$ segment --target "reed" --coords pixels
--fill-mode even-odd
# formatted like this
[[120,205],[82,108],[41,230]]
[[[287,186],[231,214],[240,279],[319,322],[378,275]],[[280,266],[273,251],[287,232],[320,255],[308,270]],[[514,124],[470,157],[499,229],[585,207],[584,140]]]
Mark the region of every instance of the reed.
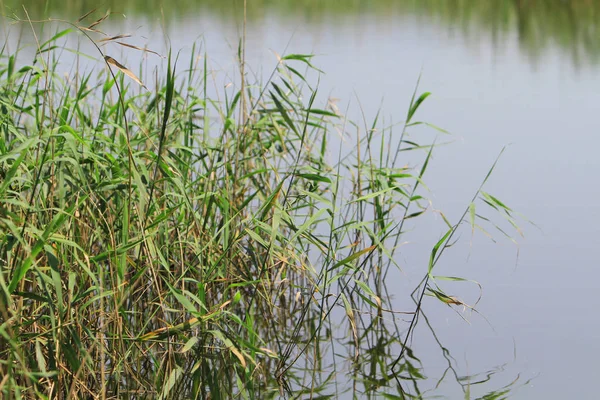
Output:
[[[97,69],[64,78],[59,72],[60,39],[78,30],[95,45],[105,16],[90,14],[73,21],[45,21],[47,25],[61,27],[49,40],[39,39],[33,63],[22,63],[19,52],[0,52],[0,390],[3,398],[163,398],[329,398],[351,396],[358,398],[422,398],[427,381],[417,355],[409,348],[418,314],[425,319],[423,298],[426,294],[460,311],[476,307],[444,293],[443,280],[468,281],[434,275],[437,261],[452,244],[457,229],[500,228],[479,210],[491,210],[517,228],[513,210],[480,187],[460,219],[447,224],[431,251],[431,262],[423,268],[424,281],[415,290],[415,308],[395,310],[385,280],[394,269],[409,226],[430,209],[423,183],[435,143],[418,143],[409,133],[423,123],[415,119],[428,94],[415,92],[402,125],[385,124],[378,117],[365,130],[347,120],[332,103],[318,105],[311,77],[318,73],[311,55],[289,54],[280,58],[268,83],[253,82],[243,70],[244,59],[240,50],[240,79],[214,99],[209,97],[206,57],[195,48],[186,67],[169,54],[165,59],[166,73],[152,85],[97,45]],[[470,389],[440,342],[454,379],[468,397]],[[420,165],[409,167],[403,163],[409,151],[422,158]],[[356,143],[350,152],[341,152],[343,140]],[[120,35],[106,35],[107,40],[122,41]]]

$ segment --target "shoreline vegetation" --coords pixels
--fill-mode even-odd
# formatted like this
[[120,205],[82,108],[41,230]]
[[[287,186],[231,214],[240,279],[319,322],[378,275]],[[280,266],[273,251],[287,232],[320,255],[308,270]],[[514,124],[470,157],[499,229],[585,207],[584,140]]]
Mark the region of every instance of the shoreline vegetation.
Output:
[[[189,61],[165,56],[166,72],[152,84],[140,81],[134,72],[97,46],[99,67],[89,72],[59,73],[60,38],[80,32],[97,45],[100,40],[123,41],[117,34],[97,35],[109,14],[84,14],[74,22],[44,22],[56,30],[50,39],[39,38],[33,62],[20,61],[18,52],[0,52],[0,392],[3,398],[157,398],[164,399],[277,398],[425,398],[442,382],[452,382],[470,399],[472,391],[485,390],[489,399],[505,397],[520,381],[489,383],[495,371],[465,378],[444,345],[435,337],[448,366],[442,377],[426,378],[425,367],[411,348],[416,324],[427,324],[426,303],[434,299],[454,309],[460,318],[477,315],[476,303],[444,293],[444,281],[479,286],[466,278],[437,276],[436,263],[456,241],[459,229],[520,233],[513,210],[483,189],[493,169],[482,172],[482,184],[458,221],[445,221],[414,293],[393,293],[415,300],[412,309],[396,310],[385,280],[401,267],[396,261],[412,225],[431,209],[424,178],[436,143],[419,143],[409,132],[424,125],[416,117],[430,93],[415,91],[402,125],[386,125],[377,117],[365,130],[347,120],[332,103],[316,105],[318,69],[311,55],[289,54],[281,57],[268,83],[252,82],[244,71],[244,41],[240,39],[238,79],[217,99],[208,97],[206,56],[196,47]],[[352,152],[342,155],[339,138],[356,143]],[[410,152],[422,157],[419,165],[407,166],[404,157]]]
[[[385,0],[371,0],[367,2],[360,0],[341,1],[303,0],[299,1],[285,0],[276,1],[254,0],[249,2],[246,14],[249,23],[262,24],[268,14],[279,20],[286,20],[290,15],[301,16],[307,24],[334,24],[349,21],[356,23],[355,19],[367,16],[380,19],[411,17],[446,26],[451,34],[460,34],[475,42],[486,36],[501,52],[506,37],[514,34],[518,39],[520,50],[530,57],[534,64],[548,49],[555,46],[569,56],[576,67],[588,63],[595,64],[600,61],[600,45],[596,39],[596,33],[600,28],[600,0],[573,0],[569,1],[535,0],[484,2],[477,0],[409,0],[405,1]],[[166,8],[162,0],[130,0],[124,1],[108,0],[101,4],[103,8],[131,16],[146,16],[150,21],[157,19],[168,25],[172,21],[202,13],[227,21],[238,20],[244,15],[242,0],[204,0],[200,1],[182,0],[172,0]],[[97,2],[89,0],[71,0],[67,1],[51,0],[43,2],[32,0],[0,0],[0,11],[10,17],[14,13],[21,15],[25,6],[33,19],[40,19],[51,15],[72,21],[97,6]]]

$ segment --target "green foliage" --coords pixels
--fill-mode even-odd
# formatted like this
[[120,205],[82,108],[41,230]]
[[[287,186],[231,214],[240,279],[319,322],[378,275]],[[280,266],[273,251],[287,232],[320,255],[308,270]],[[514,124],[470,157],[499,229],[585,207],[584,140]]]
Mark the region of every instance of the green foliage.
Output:
[[[405,222],[427,211],[423,181],[434,146],[408,139],[413,120],[429,93],[414,95],[401,133],[385,126],[356,136],[357,148],[344,157],[329,154],[339,129],[347,137],[341,116],[334,107],[315,108],[315,92],[307,83],[315,69],[310,55],[291,54],[281,59],[271,80],[262,87],[245,82],[224,92],[224,103],[207,98],[207,65],[181,73],[170,55],[163,83],[153,91],[140,89],[143,84],[131,71],[98,48],[98,59],[105,63],[104,72],[67,81],[58,75],[56,57],[41,69],[37,63],[16,69],[18,54],[0,54],[0,354],[2,398],[253,398],[273,398],[281,394],[330,398],[352,389],[356,397],[421,398],[419,386],[426,378],[421,364],[401,335],[408,325],[397,320],[384,278],[395,267]],[[471,204],[468,222],[463,215],[433,248],[429,265],[422,267],[431,284],[421,288],[448,305],[465,305],[433,284],[435,279],[470,282],[464,278],[431,276],[433,268],[460,224],[474,229],[488,223]],[[38,55],[56,52],[58,38],[75,30],[97,29],[107,14],[91,24],[81,25],[87,15],[40,46]],[[488,205],[515,226],[514,212],[496,197],[480,190],[479,209]],[[412,169],[402,165],[399,156],[405,150],[423,151],[423,164]],[[352,387],[338,388],[338,375],[351,377]],[[410,326],[422,310],[420,302]]]

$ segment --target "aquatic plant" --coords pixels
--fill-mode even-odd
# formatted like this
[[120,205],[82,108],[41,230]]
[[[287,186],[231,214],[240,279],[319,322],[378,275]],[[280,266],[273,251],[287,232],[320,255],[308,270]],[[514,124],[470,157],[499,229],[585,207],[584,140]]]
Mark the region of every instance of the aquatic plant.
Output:
[[[429,94],[415,92],[402,125],[382,124],[378,116],[366,130],[346,120],[332,102],[318,106],[313,78],[319,73],[310,54],[281,55],[267,83],[252,82],[245,69],[243,37],[239,49],[239,77],[216,98],[208,97],[210,80],[206,55],[195,47],[187,65],[169,53],[163,77],[152,84],[101,48],[102,41],[120,42],[131,51],[147,51],[124,43],[122,35],[103,35],[100,28],[108,13],[94,19],[89,13],[74,21],[45,21],[61,27],[50,39],[38,42],[32,63],[19,63],[20,52],[0,52],[0,348],[1,392],[3,398],[273,398],[281,395],[293,398],[371,397],[422,398],[428,391],[422,364],[409,345],[427,294],[449,306],[472,310],[476,307],[444,292],[443,280],[463,281],[467,279],[435,276],[435,267],[462,225],[474,230],[492,222],[478,213],[486,205],[517,227],[511,208],[479,187],[458,221],[448,221],[423,270],[424,279],[415,292],[415,308],[396,310],[387,291],[386,276],[399,267],[396,260],[409,225],[430,209],[423,182],[436,143],[420,144],[409,133],[421,123],[415,117]],[[60,39],[79,31],[96,46],[98,68],[84,74],[76,68],[64,77],[59,73]],[[458,374],[444,346],[439,347],[467,398],[471,387]],[[408,166],[402,161],[409,151],[422,156],[420,165]],[[343,151],[345,141],[353,142],[349,152]]]

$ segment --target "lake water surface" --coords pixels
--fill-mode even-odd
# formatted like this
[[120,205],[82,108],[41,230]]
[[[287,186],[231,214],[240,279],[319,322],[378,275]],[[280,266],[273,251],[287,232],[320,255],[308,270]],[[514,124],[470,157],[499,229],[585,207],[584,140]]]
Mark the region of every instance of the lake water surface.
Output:
[[[523,223],[525,238],[517,238],[518,247],[495,232],[496,244],[479,234],[471,241],[467,232],[438,266],[445,275],[466,277],[480,282],[484,291],[478,310],[487,320],[473,313],[470,326],[453,311],[432,301],[424,307],[438,337],[454,355],[462,375],[486,371],[506,363],[488,389],[498,388],[520,376],[521,385],[510,397],[528,399],[594,399],[600,353],[598,316],[600,275],[596,253],[600,247],[600,163],[599,150],[600,80],[598,56],[600,45],[600,1],[494,1],[469,1],[329,2],[258,2],[249,11],[246,42],[248,64],[256,75],[265,79],[277,62],[275,53],[315,53],[314,64],[324,72],[320,79],[320,93],[339,99],[338,106],[356,120],[372,120],[380,109],[387,121],[402,122],[419,75],[420,90],[433,92],[419,111],[419,118],[450,131],[452,144],[438,148],[426,177],[435,209],[444,210],[451,220],[457,220],[502,148],[508,145],[487,189],[540,227]],[[112,17],[104,29],[112,33],[133,33],[130,43],[163,52],[168,40],[184,61],[194,42],[202,42],[214,70],[236,72],[235,50],[242,30],[241,2],[207,2],[195,7],[193,2],[171,1],[162,15],[159,2],[149,2],[147,7],[132,1],[109,4],[113,11],[126,13],[127,19]],[[430,249],[444,231],[440,220],[433,214],[415,228],[400,261],[404,271],[388,282],[390,291],[400,293],[417,285],[427,267]],[[417,330],[413,346],[429,375],[435,377],[445,366],[424,323]],[[81,2],[67,2],[49,6],[49,15],[74,19],[93,7]],[[459,395],[458,388],[448,384],[435,393],[454,398]],[[456,286],[458,294],[473,290]],[[126,59],[135,60],[135,55],[120,53]],[[218,82],[227,83],[227,73]]]

